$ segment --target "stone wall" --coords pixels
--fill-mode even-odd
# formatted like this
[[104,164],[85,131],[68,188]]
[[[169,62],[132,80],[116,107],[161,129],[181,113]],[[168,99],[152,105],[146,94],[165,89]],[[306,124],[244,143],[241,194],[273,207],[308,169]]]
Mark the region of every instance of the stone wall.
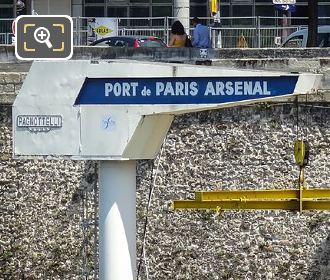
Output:
[[[213,211],[172,211],[171,200],[192,198],[195,190],[231,189],[296,188],[298,169],[293,160],[293,142],[298,136],[307,139],[311,145],[310,163],[306,169],[306,182],[309,187],[330,187],[329,171],[330,139],[330,103],[312,103],[304,99],[299,104],[299,128],[297,134],[297,106],[290,103],[266,104],[183,115],[176,118],[164,143],[162,151],[155,160],[137,162],[137,241],[139,254],[141,248],[147,203],[151,182],[155,181],[148,218],[146,241],[146,260],[141,260],[139,279],[180,279],[237,279],[294,279],[325,280],[330,278],[330,213],[311,211],[301,214],[288,211],[228,211],[217,214]],[[0,279],[92,279],[97,278],[97,192],[97,163],[72,161],[12,160],[11,107],[9,100],[0,104]],[[0,80],[3,86],[0,96],[6,95],[4,88],[9,89],[9,95],[14,96],[12,84],[15,90],[19,88],[25,73],[1,73]]]
[[0,98],[1,104],[12,104],[21,87],[22,84],[26,76],[26,73],[16,72],[0,72]]
[[95,233],[97,229],[94,223],[96,206],[95,201],[95,186],[96,179],[95,164],[87,162],[67,161],[12,160],[11,106],[0,105],[0,112],[0,262],[0,279],[83,279],[84,269],[88,270],[90,275],[94,272],[95,254]]
[[[282,105],[258,106],[229,109],[187,115],[176,118],[165,142],[156,181],[149,219],[146,251],[148,258],[150,279],[301,279],[330,279],[330,213],[310,211],[302,214],[288,211],[224,211],[219,215],[212,211],[173,211],[170,207],[172,200],[191,198],[195,190],[297,188],[298,169],[293,160],[293,142],[297,138],[294,104]],[[328,159],[330,152],[330,137],[329,104],[322,104],[322,107],[306,107],[303,103],[300,107],[300,124],[299,135],[306,137],[311,145],[310,163],[306,170],[307,185],[311,187],[329,187],[328,171],[330,167]],[[142,200],[148,195],[140,188]]]

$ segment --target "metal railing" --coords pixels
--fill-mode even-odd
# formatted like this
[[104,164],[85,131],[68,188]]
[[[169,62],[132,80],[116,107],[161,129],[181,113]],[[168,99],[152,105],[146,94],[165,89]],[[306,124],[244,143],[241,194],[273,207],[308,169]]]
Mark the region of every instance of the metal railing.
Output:
[[12,42],[11,37],[12,39],[13,34],[12,33],[12,25],[13,19],[9,18],[2,18],[4,19],[0,19],[0,44],[11,44]]
[[[259,17],[229,17],[221,18],[221,23],[216,25],[210,17],[201,18],[202,22],[210,27],[210,31],[213,48],[233,48],[242,47],[257,48],[276,47],[276,42],[279,38],[283,40],[293,32],[308,25],[308,17]],[[156,36],[168,43],[170,35],[171,25],[177,19],[173,17],[151,17],[147,18],[117,18],[118,35],[137,35]],[[88,17],[73,17],[73,39],[74,45],[88,45]],[[0,44],[11,44],[13,35],[11,29],[13,19],[6,18],[0,20]],[[319,23],[330,25],[330,17],[319,18]],[[188,32],[192,34],[192,27]]]
[[12,39],[13,35],[13,33],[0,33],[0,44],[11,44],[13,43]]
[[128,36],[129,35],[138,35],[149,36],[153,36],[158,37],[163,39],[165,38],[165,34],[164,29],[154,28],[143,29],[129,28],[122,28],[124,29],[119,29],[118,35]]
[[213,48],[258,48],[275,47],[279,46],[276,44],[277,38],[285,38],[293,32],[297,31],[300,27],[267,27],[253,28],[255,27],[247,28],[243,28],[222,27],[218,28],[211,28],[211,38]]

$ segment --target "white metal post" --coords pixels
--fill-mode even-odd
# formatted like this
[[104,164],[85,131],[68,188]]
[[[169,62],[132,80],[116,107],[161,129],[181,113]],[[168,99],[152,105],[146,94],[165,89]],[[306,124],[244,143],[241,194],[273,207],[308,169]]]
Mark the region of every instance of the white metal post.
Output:
[[100,213],[99,218],[99,271],[101,280],[134,280],[136,277],[136,186],[136,161],[101,161],[99,171],[99,185],[100,191],[99,195],[100,199],[99,209]]
[[185,29],[187,34],[189,34],[190,22],[190,9],[189,0],[174,0],[173,5],[173,15],[181,22]]
[[30,5],[31,9],[31,15],[34,15],[34,0],[31,0],[30,4],[31,6]]

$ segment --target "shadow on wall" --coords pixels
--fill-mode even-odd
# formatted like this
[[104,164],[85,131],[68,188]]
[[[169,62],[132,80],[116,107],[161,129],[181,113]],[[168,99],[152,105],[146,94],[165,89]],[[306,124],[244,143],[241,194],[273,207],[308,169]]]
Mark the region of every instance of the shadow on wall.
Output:
[[310,280],[325,280],[330,279],[330,233],[325,240],[318,249],[318,250],[315,257],[314,256],[314,261],[310,269],[310,273],[307,279]]

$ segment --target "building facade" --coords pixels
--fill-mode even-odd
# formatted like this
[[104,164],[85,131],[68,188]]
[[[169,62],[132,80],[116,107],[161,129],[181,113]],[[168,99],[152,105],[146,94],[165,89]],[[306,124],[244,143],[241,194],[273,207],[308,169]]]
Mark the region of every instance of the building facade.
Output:
[[[32,10],[39,14],[65,14],[76,17],[166,17],[170,17],[174,16],[174,0],[1,0],[0,5],[0,18],[11,18],[15,16],[15,3],[23,2],[26,5],[22,11],[16,11],[20,14],[31,14]],[[295,17],[308,17],[308,0],[297,0],[295,13],[289,13],[276,10],[271,0],[221,0],[219,4],[221,17],[254,17],[258,16],[267,17],[281,17],[283,14]],[[190,8],[189,17],[210,17],[209,6],[209,0],[190,0]],[[330,1],[318,0],[319,10],[319,17],[326,17],[330,16]],[[241,24],[248,23],[242,19]],[[270,20],[269,24],[274,24]],[[266,20],[264,24],[267,24]]]
[[[168,41],[170,27],[175,18],[179,18],[187,30],[192,29],[189,25],[189,18],[197,16],[204,19],[205,23],[211,26],[214,22],[210,12],[210,0],[0,0],[0,43],[11,44],[12,31],[11,30],[12,20],[15,16],[23,14],[56,15],[69,15],[74,17],[74,45],[88,45],[87,35],[88,31],[88,18],[95,17],[112,17],[119,18],[118,23],[120,35],[150,35],[160,37],[166,42]],[[279,45],[277,38],[283,40],[291,33],[304,26],[308,26],[308,0],[297,0],[295,13],[276,9],[271,0],[221,0],[219,4],[222,34],[220,38],[218,30],[212,33],[212,47],[236,47],[241,45],[236,42],[242,36],[246,39],[248,47],[274,47]],[[330,25],[330,1],[318,0],[318,25]]]

